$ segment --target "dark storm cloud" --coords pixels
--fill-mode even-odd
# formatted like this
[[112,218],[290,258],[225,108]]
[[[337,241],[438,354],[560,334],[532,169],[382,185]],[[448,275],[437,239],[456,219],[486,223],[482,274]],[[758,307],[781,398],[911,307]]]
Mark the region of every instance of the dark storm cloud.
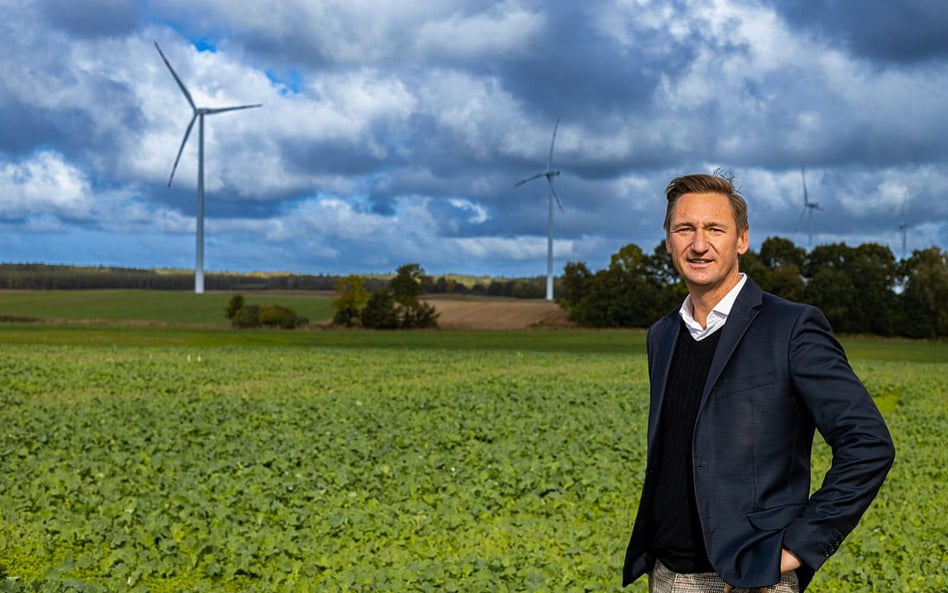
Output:
[[771,0],[771,4],[794,26],[816,33],[822,41],[845,47],[857,55],[874,61],[900,63],[923,62],[948,55],[948,8],[942,0],[904,0],[888,2],[867,2],[863,0]]
[[[527,104],[540,107],[542,115],[552,120],[558,117],[583,121],[594,131],[606,130],[613,114],[625,115],[655,107],[651,104],[654,88],[662,76],[677,76],[690,65],[699,47],[721,43],[701,32],[700,22],[690,22],[691,33],[686,40],[677,40],[669,36],[666,31],[641,25],[630,19],[627,32],[634,45],[625,48],[607,36],[596,21],[598,6],[584,3],[568,3],[559,10],[545,13],[548,19],[547,25],[532,45],[529,53],[501,63],[497,69],[503,73],[505,85]],[[668,3],[667,8],[676,12],[685,10],[677,3]],[[682,22],[689,22],[682,13]]]
[[290,168],[301,173],[331,173],[346,176],[359,176],[374,172],[383,164],[394,165],[388,156],[374,155],[366,146],[359,144],[350,144],[329,140],[321,141],[302,140],[286,143],[283,147],[283,153]]
[[0,127],[0,153],[4,153],[15,159],[32,152],[39,146],[53,144],[62,137],[57,128],[56,120],[28,105],[18,101],[7,99],[0,102],[0,119],[3,123]]
[[45,19],[54,27],[68,34],[83,38],[124,35],[133,32],[141,23],[142,11],[138,2],[123,0],[40,0],[39,7]]

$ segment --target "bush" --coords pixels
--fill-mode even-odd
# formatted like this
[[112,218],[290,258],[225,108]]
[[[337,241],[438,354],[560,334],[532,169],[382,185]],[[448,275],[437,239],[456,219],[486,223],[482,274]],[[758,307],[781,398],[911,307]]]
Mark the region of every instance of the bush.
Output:
[[231,319],[232,325],[235,327],[245,328],[260,327],[260,307],[256,305],[246,305],[236,311]]
[[400,318],[400,327],[407,329],[436,327],[438,314],[433,306],[427,303],[420,302],[416,302],[398,307],[395,314]]
[[293,309],[279,305],[271,304],[260,307],[259,316],[259,324],[265,327],[278,327],[284,329],[294,329],[305,324],[308,320],[299,316]]
[[[288,329],[294,329],[308,323],[307,319],[298,315],[293,309],[281,305],[271,304],[261,306],[257,305],[244,305],[234,310],[230,318],[233,327],[250,328],[262,327]],[[231,301],[231,305],[235,304],[236,297]],[[230,306],[228,306],[228,313],[230,313]]]

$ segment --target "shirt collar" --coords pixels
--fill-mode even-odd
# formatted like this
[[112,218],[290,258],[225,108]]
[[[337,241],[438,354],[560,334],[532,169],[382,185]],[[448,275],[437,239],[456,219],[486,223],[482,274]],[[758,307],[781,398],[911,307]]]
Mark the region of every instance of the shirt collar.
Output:
[[692,300],[690,294],[686,297],[679,310],[679,314],[683,320],[692,338],[699,341],[711,335],[723,327],[740,291],[746,283],[747,277],[746,273],[740,273],[740,278],[737,284],[714,306],[709,314],[704,328],[694,319],[693,314]]

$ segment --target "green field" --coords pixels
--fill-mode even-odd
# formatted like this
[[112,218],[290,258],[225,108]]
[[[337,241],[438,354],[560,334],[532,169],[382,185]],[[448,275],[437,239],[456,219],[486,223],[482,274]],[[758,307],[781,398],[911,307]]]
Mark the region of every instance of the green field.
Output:
[[[231,328],[22,323],[0,325],[0,591],[294,592],[299,591],[620,591],[619,574],[644,469],[647,385],[643,331],[389,332],[343,331],[238,331]],[[856,369],[878,401],[896,440],[899,455],[888,481],[862,523],[817,576],[812,591],[945,591],[948,587],[948,491],[948,344],[852,338],[843,341]],[[815,474],[826,470],[828,450],[818,446]],[[644,580],[627,591],[645,592]]]
[[[48,291],[0,291],[0,316],[37,318],[46,320],[87,321],[127,321],[175,324],[199,324],[230,325],[224,314],[225,307],[234,294],[212,292],[201,295],[183,291],[115,290],[52,290]],[[333,314],[329,296],[283,293],[242,293],[247,304],[277,304],[289,307],[312,322],[331,319]]]

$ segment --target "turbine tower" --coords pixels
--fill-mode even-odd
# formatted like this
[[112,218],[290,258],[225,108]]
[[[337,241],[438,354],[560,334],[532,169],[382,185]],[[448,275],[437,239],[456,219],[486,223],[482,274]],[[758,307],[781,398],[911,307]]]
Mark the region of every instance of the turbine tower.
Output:
[[553,230],[554,200],[562,213],[563,208],[555,191],[553,178],[560,175],[560,171],[552,168],[552,160],[559,119],[555,123],[551,141],[546,169],[541,172],[517,182],[514,187],[518,187],[528,182],[546,176],[548,188],[548,225],[547,248],[547,268],[546,301],[553,301]]
[[906,257],[906,233],[909,226],[906,222],[901,222],[898,227],[901,234],[901,239],[902,259],[904,260]]
[[[804,208],[801,214],[800,219],[806,214],[808,217],[808,226],[809,230],[808,241],[808,247],[812,247],[813,225],[813,210],[823,210],[817,203],[809,201],[805,175],[805,168],[801,166],[801,173],[803,190],[804,204]],[[794,234],[797,233],[795,229]],[[799,220],[797,224],[799,225]]]
[[178,152],[169,178],[168,187],[172,184],[177,167],[186,143],[196,120],[198,120],[198,164],[197,197],[196,264],[195,271],[195,294],[204,294],[204,206],[205,202],[204,191],[204,116],[230,111],[261,107],[261,104],[244,105],[219,108],[198,107],[187,89],[168,61],[157,42],[154,45],[192,109],[193,115],[188,125]]

